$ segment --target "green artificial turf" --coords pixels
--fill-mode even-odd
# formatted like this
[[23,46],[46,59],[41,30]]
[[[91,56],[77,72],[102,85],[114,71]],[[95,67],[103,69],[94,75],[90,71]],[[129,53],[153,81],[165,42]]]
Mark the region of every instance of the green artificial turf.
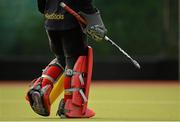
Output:
[[130,84],[123,84],[121,83],[117,84],[113,84],[93,83],[90,94],[89,107],[94,109],[96,116],[90,119],[60,119],[56,114],[57,109],[60,98],[60,96],[52,106],[51,113],[50,117],[43,117],[35,114],[31,109],[28,103],[25,99],[25,94],[28,88],[28,84],[12,84],[10,85],[0,84],[0,121],[16,121],[14,120],[21,121],[19,120],[26,121],[61,121],[59,122],[66,121],[169,121],[180,120],[180,85],[176,84],[134,84],[128,83]]

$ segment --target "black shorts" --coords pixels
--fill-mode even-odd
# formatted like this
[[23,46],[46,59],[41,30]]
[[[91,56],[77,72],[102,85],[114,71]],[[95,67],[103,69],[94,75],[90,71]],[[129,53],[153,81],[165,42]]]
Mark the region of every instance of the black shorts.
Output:
[[87,38],[85,34],[82,31],[80,27],[75,28],[70,30],[61,31],[57,30],[47,30],[47,33],[49,38],[49,42],[51,50],[55,55],[60,63],[65,66],[66,65],[67,67],[72,69],[78,57],[82,55],[87,55]]

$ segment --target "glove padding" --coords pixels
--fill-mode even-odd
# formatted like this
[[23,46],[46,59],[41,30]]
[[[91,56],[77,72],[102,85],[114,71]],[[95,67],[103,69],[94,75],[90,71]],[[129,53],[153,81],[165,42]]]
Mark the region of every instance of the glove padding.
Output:
[[82,25],[81,27],[84,33],[86,34],[96,41],[100,41],[104,39],[106,32],[107,34],[107,29],[105,27],[101,18],[100,13],[98,10],[96,13],[90,14],[82,13],[84,12],[79,12],[80,15],[86,20],[87,24],[88,25],[84,26]]

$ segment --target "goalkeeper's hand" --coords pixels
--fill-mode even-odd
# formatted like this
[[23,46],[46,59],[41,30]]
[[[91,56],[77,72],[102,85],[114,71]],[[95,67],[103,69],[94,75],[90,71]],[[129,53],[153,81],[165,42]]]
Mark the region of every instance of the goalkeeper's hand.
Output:
[[107,32],[107,30],[104,25],[104,24],[100,15],[100,12],[98,11],[92,14],[88,14],[81,12],[78,13],[86,20],[87,24],[86,26],[81,26],[84,33],[86,34],[94,40],[96,41],[100,41],[103,40]]

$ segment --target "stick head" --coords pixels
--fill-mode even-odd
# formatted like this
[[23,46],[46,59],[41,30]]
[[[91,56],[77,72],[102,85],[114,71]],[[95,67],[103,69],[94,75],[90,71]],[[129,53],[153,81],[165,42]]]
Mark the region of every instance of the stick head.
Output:
[[139,69],[141,68],[139,64],[136,60],[133,60],[133,64]]

